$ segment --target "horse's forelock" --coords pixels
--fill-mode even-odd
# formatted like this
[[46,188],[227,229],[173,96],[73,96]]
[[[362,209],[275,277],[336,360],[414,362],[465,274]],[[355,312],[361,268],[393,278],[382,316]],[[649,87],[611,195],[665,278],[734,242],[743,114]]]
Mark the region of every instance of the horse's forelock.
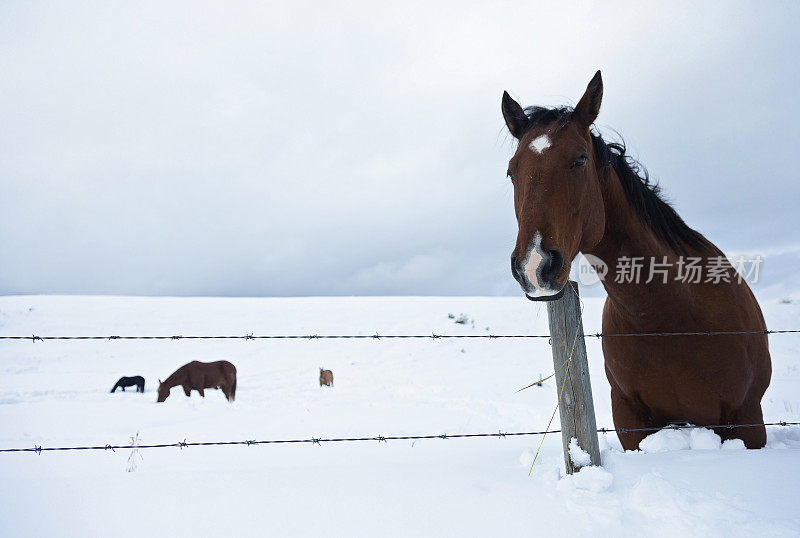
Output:
[[572,107],[553,107],[531,106],[524,109],[525,113],[528,118],[528,123],[523,133],[526,133],[535,127],[553,124],[555,124],[555,132],[564,126],[572,119],[573,111]]

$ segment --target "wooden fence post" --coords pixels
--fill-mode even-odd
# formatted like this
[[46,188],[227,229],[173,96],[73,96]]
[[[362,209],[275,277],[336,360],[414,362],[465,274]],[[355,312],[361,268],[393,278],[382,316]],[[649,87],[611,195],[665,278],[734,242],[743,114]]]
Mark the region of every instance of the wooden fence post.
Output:
[[589,454],[592,466],[601,464],[591,386],[582,324],[577,282],[568,281],[562,298],[547,303],[556,386],[557,390],[561,395],[559,408],[564,455],[567,473],[572,474],[581,467],[573,463],[569,453],[569,445],[572,438],[577,439],[578,446]]

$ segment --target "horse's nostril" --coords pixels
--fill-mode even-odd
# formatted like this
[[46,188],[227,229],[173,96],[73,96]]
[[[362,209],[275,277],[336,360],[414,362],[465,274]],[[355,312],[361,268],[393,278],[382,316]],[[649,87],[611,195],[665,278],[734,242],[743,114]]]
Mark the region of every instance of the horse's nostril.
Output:
[[517,263],[517,259],[516,256],[512,255],[511,258],[511,267],[512,275],[516,278],[514,279],[519,279],[519,275],[520,275]]
[[563,263],[563,257],[561,253],[558,249],[547,249],[547,252],[550,256],[553,264],[558,266],[559,271]]
[[547,285],[555,284],[556,278],[563,265],[563,257],[559,249],[549,248],[543,250],[547,257],[542,261],[541,274],[542,284]]

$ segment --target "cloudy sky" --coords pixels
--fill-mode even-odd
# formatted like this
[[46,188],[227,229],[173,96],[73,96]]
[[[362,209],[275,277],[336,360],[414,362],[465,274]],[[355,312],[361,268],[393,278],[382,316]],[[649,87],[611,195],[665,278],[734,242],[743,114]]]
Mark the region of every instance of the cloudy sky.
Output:
[[500,97],[506,89],[524,105],[575,103],[596,69],[602,69],[606,93],[597,126],[605,133],[620,132],[688,222],[730,252],[798,253],[800,65],[799,2],[577,2],[571,7],[539,2],[402,2],[391,6],[373,2],[27,2],[3,1],[0,12],[0,292],[183,295],[520,294],[507,266],[516,231],[506,167],[514,146],[500,115]]

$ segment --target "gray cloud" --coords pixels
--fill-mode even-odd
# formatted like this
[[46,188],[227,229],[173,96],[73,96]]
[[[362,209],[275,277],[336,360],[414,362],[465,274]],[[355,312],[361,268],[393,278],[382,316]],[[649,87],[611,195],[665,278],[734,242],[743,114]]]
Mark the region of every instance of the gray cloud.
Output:
[[518,294],[506,264],[516,231],[505,167],[513,148],[499,113],[500,94],[506,88],[525,105],[575,102],[597,67],[604,71],[605,95],[598,126],[617,129],[665,189],[685,219],[728,250],[794,249],[798,225],[796,160],[800,39],[792,26],[800,14],[797,4],[681,3],[547,7],[514,4],[408,3],[384,8],[373,3],[268,5],[255,3],[145,2],[70,6],[7,2],[0,6],[0,236],[0,293],[89,293],[197,295],[454,294]]

